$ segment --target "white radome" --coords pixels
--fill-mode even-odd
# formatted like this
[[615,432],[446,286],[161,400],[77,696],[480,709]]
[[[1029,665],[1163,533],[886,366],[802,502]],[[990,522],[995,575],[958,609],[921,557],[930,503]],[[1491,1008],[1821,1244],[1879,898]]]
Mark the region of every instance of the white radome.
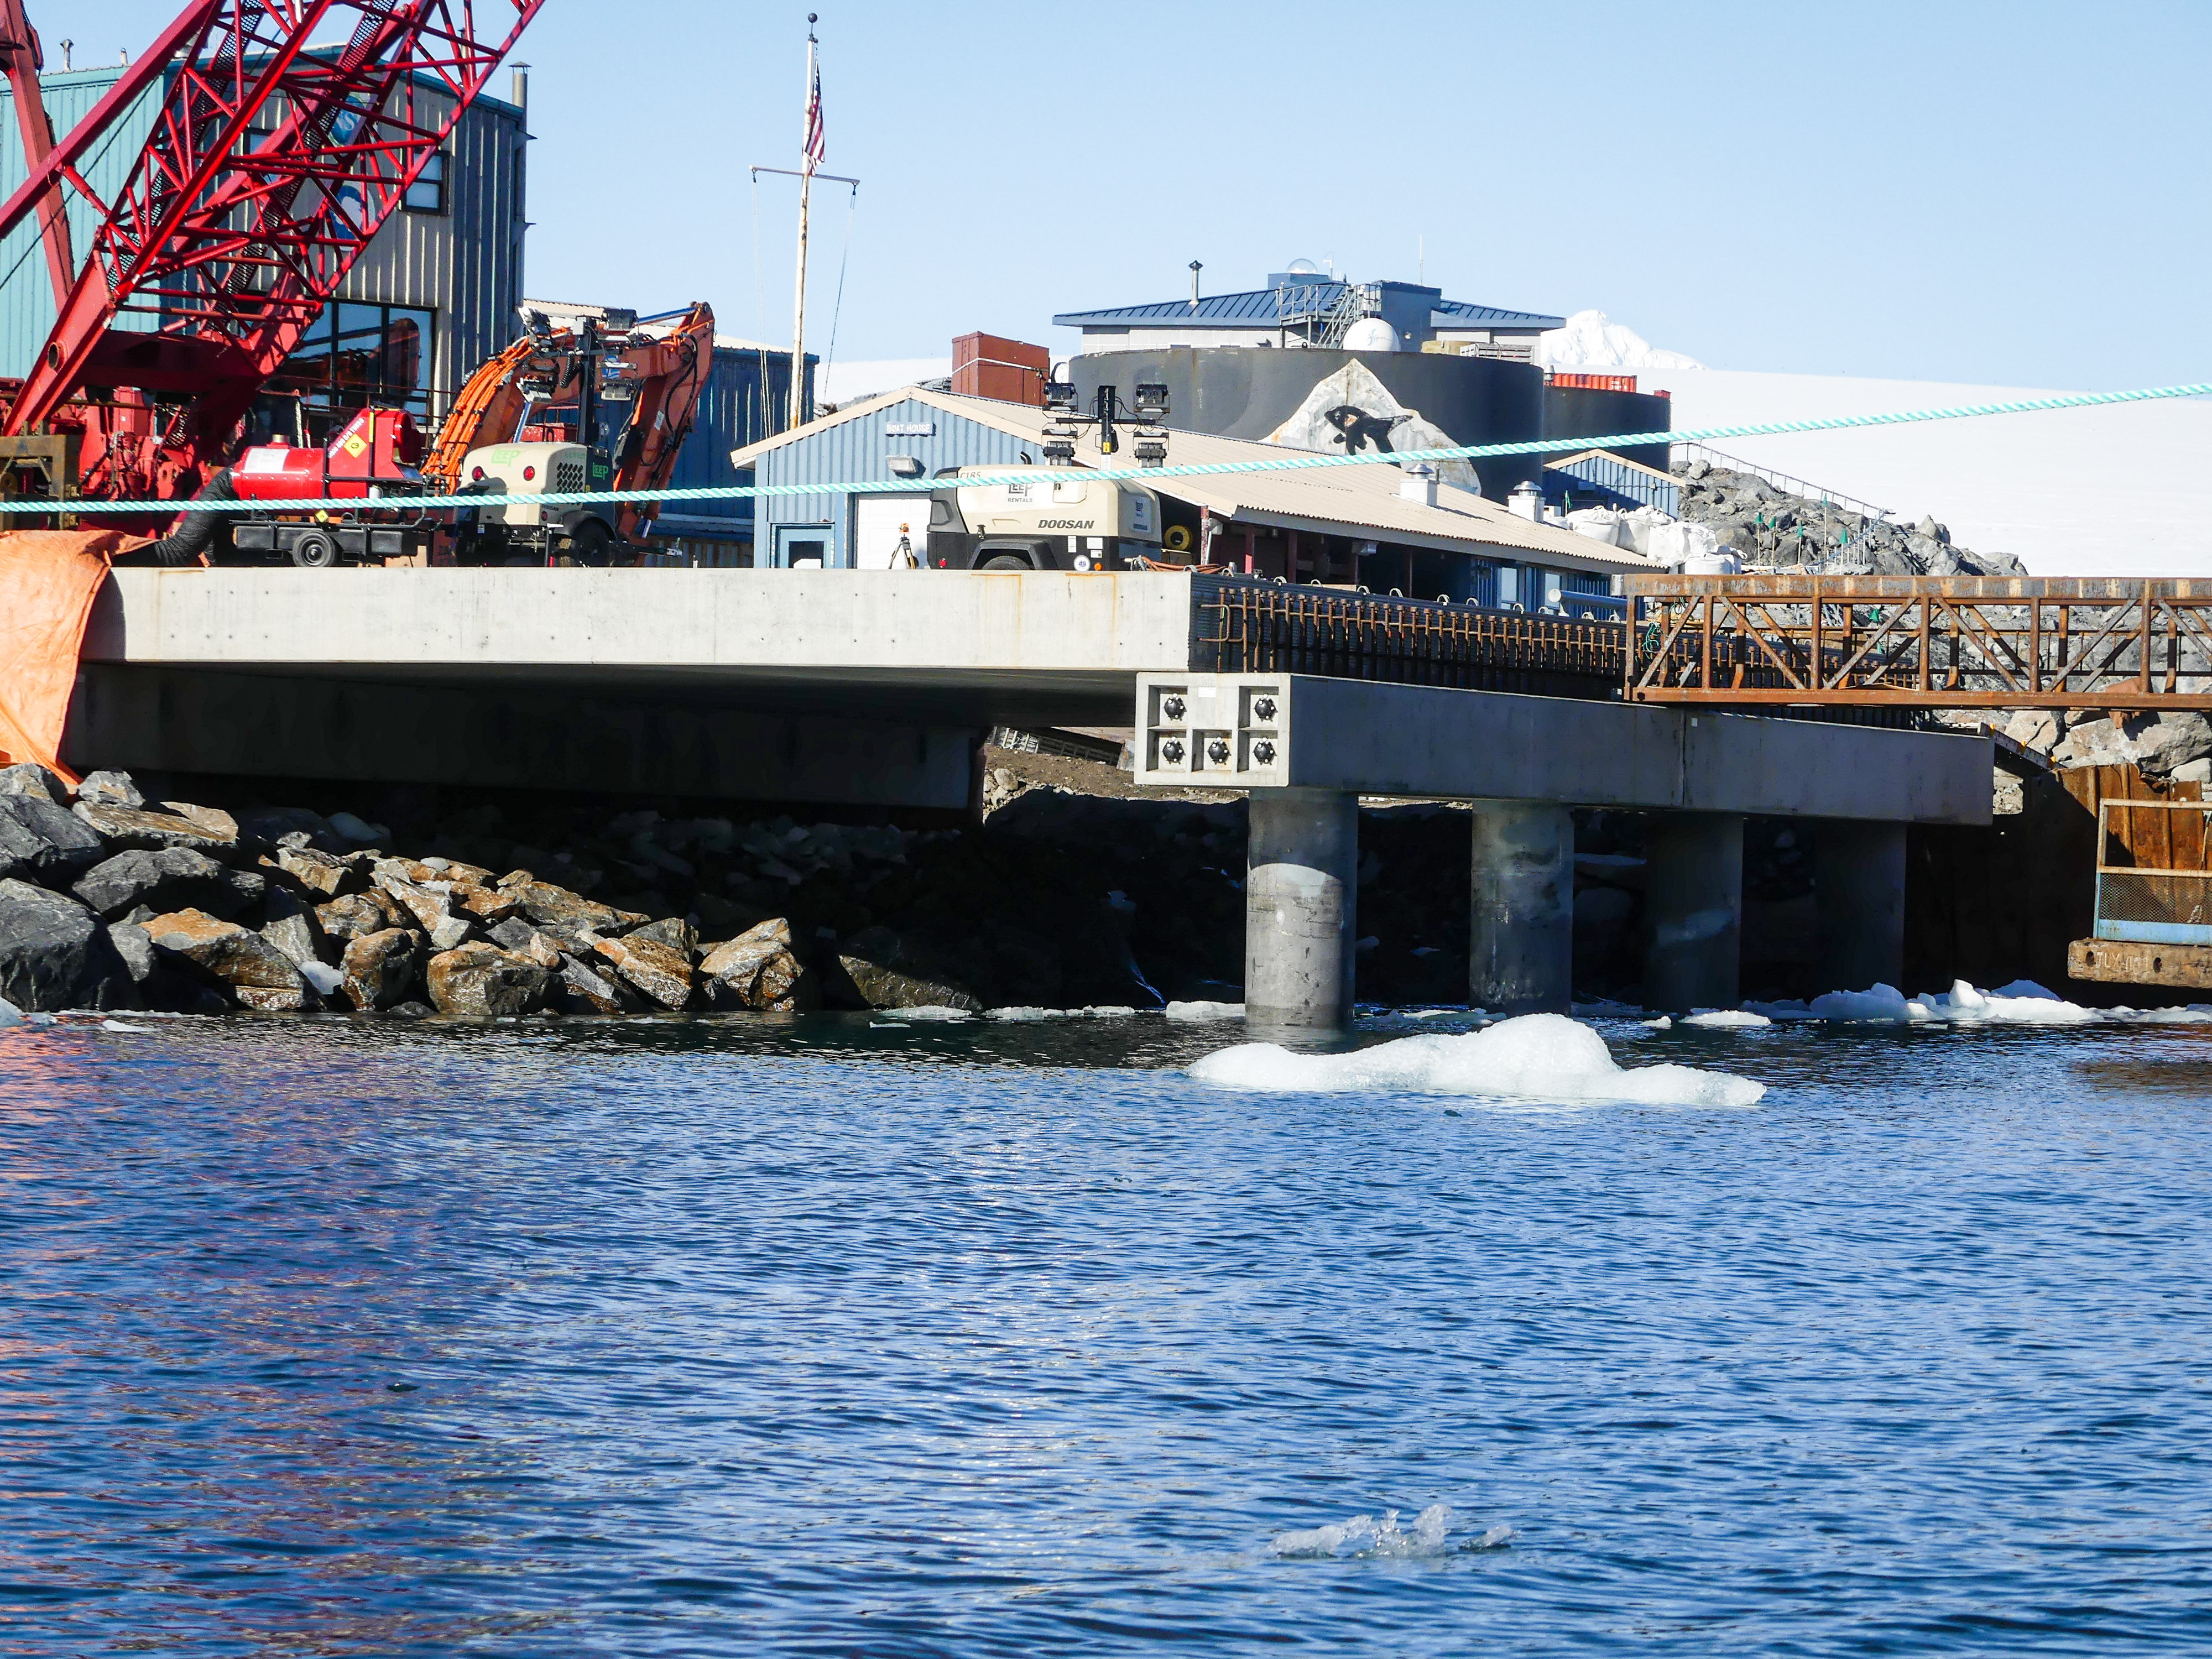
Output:
[[1342,339],[1341,349],[1349,351],[1394,351],[1398,348],[1395,331],[1383,319],[1378,317],[1370,317],[1355,321],[1346,331]]

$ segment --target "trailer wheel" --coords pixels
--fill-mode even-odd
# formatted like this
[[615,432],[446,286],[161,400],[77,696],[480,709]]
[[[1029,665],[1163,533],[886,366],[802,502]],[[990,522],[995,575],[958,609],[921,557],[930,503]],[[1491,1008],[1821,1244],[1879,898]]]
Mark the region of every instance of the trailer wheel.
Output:
[[596,520],[586,520],[577,526],[570,538],[570,556],[578,565],[591,567],[604,567],[608,564],[611,537],[605,526]]
[[1000,554],[988,558],[980,568],[986,571],[1030,571],[1034,568],[1028,560],[1017,555]]
[[312,530],[302,533],[293,542],[289,550],[292,562],[301,568],[320,569],[335,567],[339,562],[339,550],[335,538],[327,532],[320,530]]

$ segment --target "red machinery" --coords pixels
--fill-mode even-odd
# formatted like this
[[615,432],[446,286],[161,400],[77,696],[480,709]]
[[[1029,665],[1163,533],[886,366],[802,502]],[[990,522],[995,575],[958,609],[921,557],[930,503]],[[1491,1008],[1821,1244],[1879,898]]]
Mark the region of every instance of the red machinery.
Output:
[[[477,0],[193,0],[76,126],[31,163],[27,178],[0,209],[0,236],[41,210],[59,318],[9,407],[0,434],[79,433],[82,493],[112,499],[188,497],[224,465],[256,393],[282,365],[543,1],[481,0],[483,10],[511,17],[502,34],[479,36]],[[157,83],[161,92],[151,131],[121,191],[103,202],[77,170],[97,138]],[[0,0],[0,47],[27,124],[25,85],[36,93],[36,44],[17,0]],[[67,242],[52,240],[64,182],[103,215],[82,268],[68,282]],[[315,36],[343,43],[308,50]]]

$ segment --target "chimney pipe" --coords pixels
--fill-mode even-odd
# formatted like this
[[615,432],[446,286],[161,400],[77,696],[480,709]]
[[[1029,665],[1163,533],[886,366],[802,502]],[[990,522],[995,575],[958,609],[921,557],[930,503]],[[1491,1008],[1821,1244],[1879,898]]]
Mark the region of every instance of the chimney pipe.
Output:
[[531,66],[528,63],[517,63],[512,66],[511,86],[511,102],[526,112],[528,99],[528,71]]

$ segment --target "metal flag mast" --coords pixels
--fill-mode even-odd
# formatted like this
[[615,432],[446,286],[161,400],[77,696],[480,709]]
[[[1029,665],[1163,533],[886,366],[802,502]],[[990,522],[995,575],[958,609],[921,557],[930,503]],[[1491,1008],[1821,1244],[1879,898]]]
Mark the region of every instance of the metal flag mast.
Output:
[[804,338],[811,185],[817,167],[823,158],[823,132],[818,64],[818,46],[814,31],[818,15],[808,13],[808,93],[804,121],[798,224],[793,345],[787,430],[801,425],[804,418]]
[[839,175],[817,174],[824,155],[824,137],[818,64],[818,44],[814,30],[819,14],[809,13],[807,95],[804,121],[801,168],[795,170],[757,165],[750,170],[755,183],[763,173],[798,177],[800,185],[798,227],[793,340],[787,430],[800,425],[805,413],[805,319],[811,185],[817,176],[848,185],[856,194],[859,179]]

